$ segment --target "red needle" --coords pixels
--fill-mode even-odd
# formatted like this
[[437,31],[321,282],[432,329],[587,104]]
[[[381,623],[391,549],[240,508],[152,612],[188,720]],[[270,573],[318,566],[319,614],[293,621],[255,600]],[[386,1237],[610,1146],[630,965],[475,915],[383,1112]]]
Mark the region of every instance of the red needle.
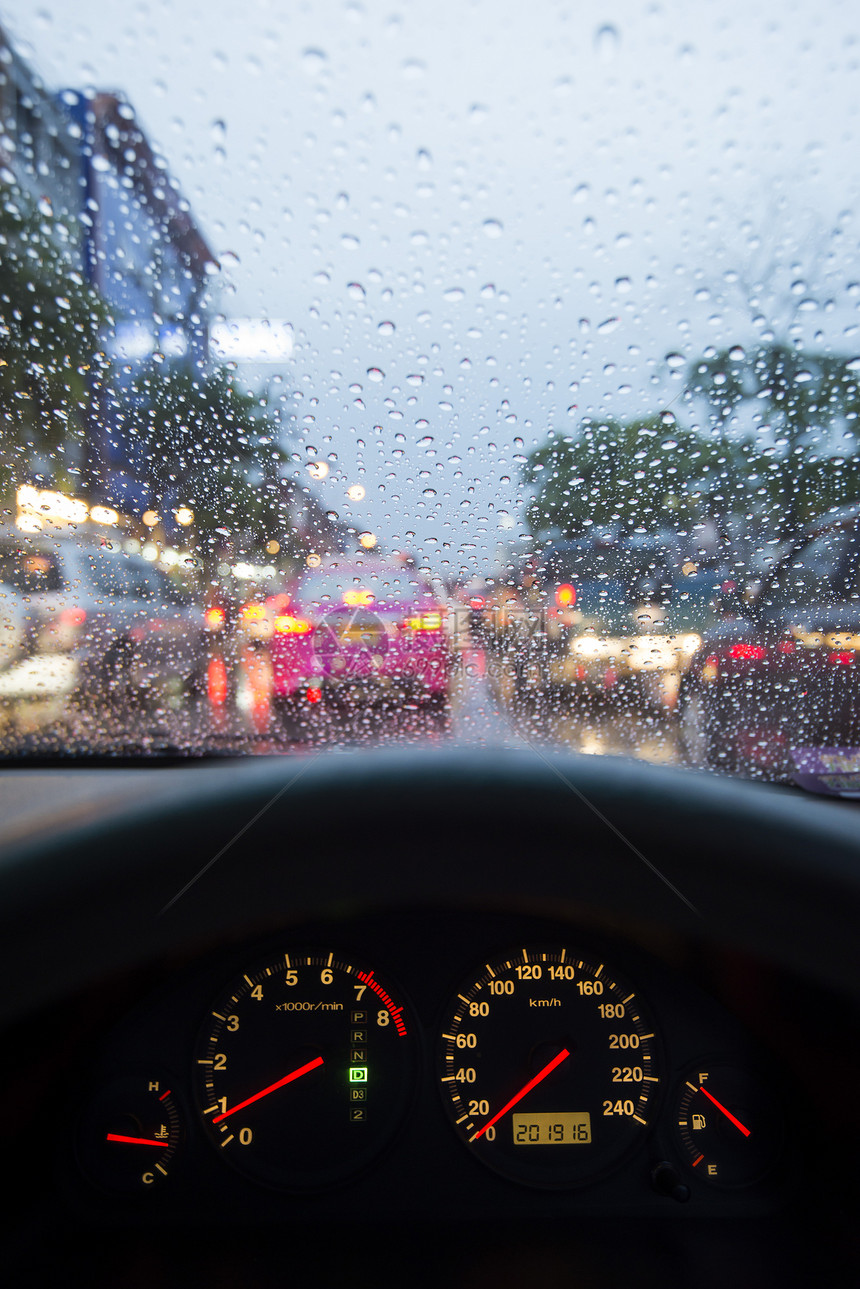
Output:
[[501,1118],[570,1055],[568,1048],[563,1050],[555,1057],[510,1100],[477,1132],[471,1137],[470,1141],[476,1140],[481,1136]]
[[213,1118],[212,1122],[217,1123],[262,1098],[291,1082],[296,1080],[313,1069],[323,1065],[323,1058],[320,1056],[300,1067],[276,1082]]
[[752,1133],[725,1107],[704,1087],[700,1085],[699,1090],[742,1132],[744,1136],[749,1137]]
[[151,1146],[157,1146],[163,1149],[169,1143],[165,1140],[148,1139],[109,1133],[105,1136],[108,1141]]

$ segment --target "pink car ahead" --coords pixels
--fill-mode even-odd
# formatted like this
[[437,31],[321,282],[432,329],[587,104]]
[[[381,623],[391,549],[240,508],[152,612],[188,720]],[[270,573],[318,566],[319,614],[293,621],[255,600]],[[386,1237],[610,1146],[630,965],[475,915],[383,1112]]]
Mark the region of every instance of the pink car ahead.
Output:
[[424,577],[406,564],[345,556],[305,573],[287,595],[271,597],[275,613],[270,647],[275,702],[284,727],[291,736],[307,732],[325,711],[351,716],[365,708],[421,708],[444,722],[448,712],[451,657],[445,625],[445,607]]

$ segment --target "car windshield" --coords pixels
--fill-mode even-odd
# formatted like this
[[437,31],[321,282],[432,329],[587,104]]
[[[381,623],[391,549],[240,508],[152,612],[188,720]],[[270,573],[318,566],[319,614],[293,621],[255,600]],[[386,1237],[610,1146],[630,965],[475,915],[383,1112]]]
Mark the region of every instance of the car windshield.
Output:
[[816,749],[860,749],[860,539],[857,23],[850,5],[788,6],[778,0],[598,4],[326,0],[303,6],[182,0],[139,7],[2,0],[0,15],[0,752],[6,759],[231,754],[315,755],[326,748],[383,743],[557,746],[764,779],[789,780]]

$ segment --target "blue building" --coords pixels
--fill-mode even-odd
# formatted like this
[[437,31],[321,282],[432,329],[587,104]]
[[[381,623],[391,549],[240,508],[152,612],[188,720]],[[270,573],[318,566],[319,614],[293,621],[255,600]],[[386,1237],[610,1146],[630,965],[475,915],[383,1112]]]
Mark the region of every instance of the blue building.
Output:
[[90,490],[125,513],[142,513],[151,503],[144,441],[134,433],[135,399],[129,387],[149,367],[160,372],[178,366],[202,371],[208,363],[207,282],[218,266],[186,203],[168,174],[165,160],[153,151],[129,104],[114,94],[98,93],[91,98],[67,89],[59,97],[78,145],[79,218],[82,230],[81,254],[85,274],[106,302],[115,324],[105,343],[111,360],[111,378],[100,394],[92,425],[88,467]]

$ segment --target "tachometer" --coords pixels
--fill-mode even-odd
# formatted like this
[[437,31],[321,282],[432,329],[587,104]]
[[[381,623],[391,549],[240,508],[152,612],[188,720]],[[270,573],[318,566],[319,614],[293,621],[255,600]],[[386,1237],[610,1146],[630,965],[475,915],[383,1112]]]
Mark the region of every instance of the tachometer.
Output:
[[442,1028],[438,1071],[445,1107],[458,1135],[482,1162],[508,1177],[537,1186],[568,1186],[580,1183],[616,1165],[642,1141],[654,1114],[660,1078],[655,1033],[639,995],[608,963],[570,948],[531,946],[488,960],[462,985],[447,1012]]
[[384,1147],[403,1117],[415,1077],[413,1024],[396,989],[350,958],[326,951],[284,952],[238,975],[215,1001],[205,1021],[196,1053],[197,1100],[202,1124],[221,1157],[255,1179],[288,1189],[310,1189],[333,1183],[360,1169]]

